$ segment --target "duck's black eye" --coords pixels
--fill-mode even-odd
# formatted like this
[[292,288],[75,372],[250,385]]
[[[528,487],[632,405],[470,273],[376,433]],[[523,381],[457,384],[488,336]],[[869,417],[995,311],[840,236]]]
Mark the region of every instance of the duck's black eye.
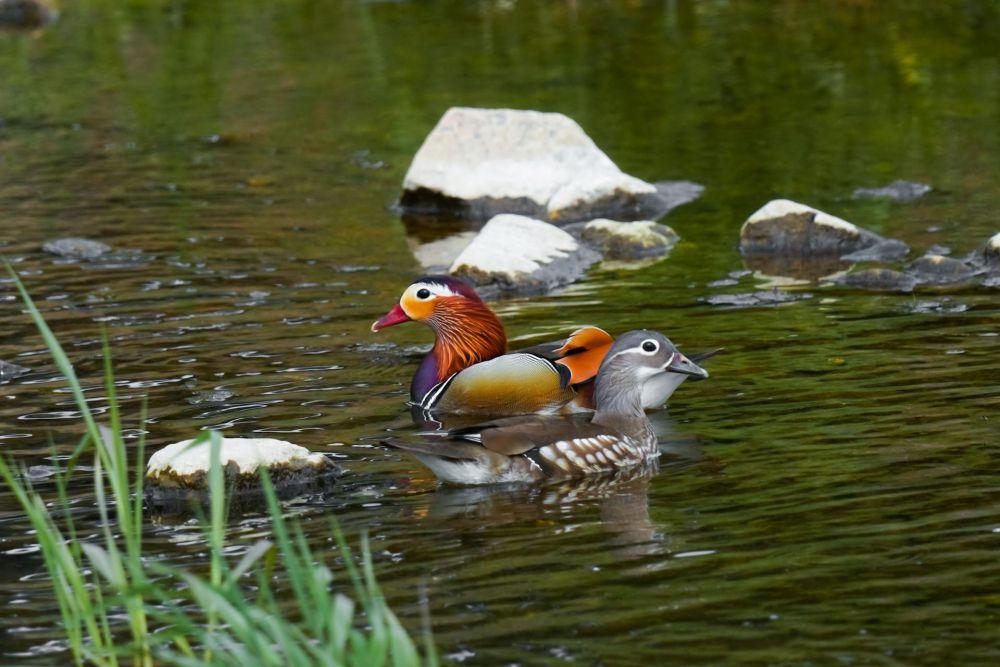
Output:
[[424,288],[420,288],[416,293],[417,298],[423,300],[428,299],[431,295],[430,289]]
[[647,340],[642,345],[642,350],[648,353],[653,353],[657,351],[659,345],[655,341]]

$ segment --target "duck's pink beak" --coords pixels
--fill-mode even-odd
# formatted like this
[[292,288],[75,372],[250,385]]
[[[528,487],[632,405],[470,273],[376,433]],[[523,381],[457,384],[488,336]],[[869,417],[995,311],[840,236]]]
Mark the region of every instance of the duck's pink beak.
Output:
[[371,327],[371,332],[376,332],[384,328],[412,320],[403,310],[399,304],[396,304],[387,314],[373,323]]

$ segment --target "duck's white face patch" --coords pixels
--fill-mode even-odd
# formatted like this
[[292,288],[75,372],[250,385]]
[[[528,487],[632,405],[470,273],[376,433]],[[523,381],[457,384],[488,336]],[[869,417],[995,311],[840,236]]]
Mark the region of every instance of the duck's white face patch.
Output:
[[410,285],[404,292],[400,300],[399,304],[407,316],[413,320],[424,321],[433,315],[435,299],[463,296],[444,284],[430,281],[422,281]]
[[404,294],[404,298],[409,297],[418,301],[427,301],[437,297],[457,297],[462,295],[454,291],[446,285],[432,282],[419,282],[411,285]]

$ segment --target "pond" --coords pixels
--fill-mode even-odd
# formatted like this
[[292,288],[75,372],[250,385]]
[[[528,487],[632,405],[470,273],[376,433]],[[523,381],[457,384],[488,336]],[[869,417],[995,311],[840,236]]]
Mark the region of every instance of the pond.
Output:
[[[179,2],[95,0],[65,4],[58,22],[36,33],[0,33],[0,252],[15,265],[75,363],[95,413],[107,409],[100,350],[107,332],[131,438],[146,400],[150,446],[159,446],[213,427],[232,435],[277,437],[336,454],[351,473],[337,490],[289,503],[316,548],[332,549],[327,520],[334,515],[350,536],[368,530],[384,592],[408,628],[417,629],[426,596],[438,647],[448,660],[465,664],[660,664],[997,663],[1000,577],[1000,292],[981,287],[887,295],[814,285],[787,287],[788,303],[743,308],[713,304],[710,297],[754,292],[772,283],[745,270],[736,246],[741,222],[768,199],[783,197],[805,202],[922,250],[939,244],[961,257],[1000,229],[1000,10],[993,2],[515,2]],[[405,222],[392,210],[409,160],[445,109],[455,105],[556,110],[576,119],[623,170],[647,180],[690,179],[706,185],[705,195],[664,218],[683,239],[666,260],[636,269],[605,266],[576,285],[545,296],[495,303],[515,343],[543,342],[592,323],[616,333],[641,326],[665,331],[683,350],[727,349],[708,363],[711,380],[686,384],[654,418],[664,452],[658,474],[610,485],[597,482],[542,489],[448,489],[414,460],[377,444],[388,431],[412,429],[405,404],[410,377],[432,337],[417,324],[369,332],[419,270],[410,248],[456,227]],[[0,358],[32,369],[29,375],[0,384],[0,450],[31,468],[43,490],[51,458],[69,455],[81,435],[79,414],[7,279],[0,283]],[[0,494],[0,648],[2,664],[62,664],[57,610],[26,520],[5,488]],[[150,552],[170,563],[201,563],[206,547],[194,522],[165,517],[149,529]],[[136,252],[105,262],[68,262],[40,251],[45,240],[80,235]],[[912,204],[851,199],[851,191],[899,178],[930,183],[935,191]],[[84,539],[99,530],[92,489],[82,483],[71,490]],[[267,521],[251,515],[233,521],[232,539],[245,543],[261,535]]]

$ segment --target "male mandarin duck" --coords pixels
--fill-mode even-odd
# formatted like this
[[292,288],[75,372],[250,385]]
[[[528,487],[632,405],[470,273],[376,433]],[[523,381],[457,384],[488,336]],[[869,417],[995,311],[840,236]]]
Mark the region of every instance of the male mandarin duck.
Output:
[[589,423],[570,417],[529,415],[495,420],[445,432],[443,437],[420,442],[386,440],[387,444],[413,454],[433,471],[441,481],[459,484],[484,484],[557,480],[627,469],[655,461],[659,457],[658,441],[643,407],[643,385],[664,373],[705,378],[707,373],[678,351],[668,338],[654,331],[638,330],[624,334],[612,345],[596,376],[594,396],[596,411]]
[[[579,329],[564,341],[544,344],[509,353],[503,324],[469,284],[452,276],[431,275],[419,278],[406,289],[397,304],[371,327],[373,332],[408,321],[423,322],[436,333],[435,345],[423,360],[413,378],[410,390],[411,403],[427,411],[437,413],[506,415],[567,413],[593,410],[593,378],[615,340],[602,329],[590,326]],[[682,374],[659,374],[642,385],[643,407],[650,408],[660,407],[687,376]],[[694,357],[699,361],[716,353],[711,352]]]

